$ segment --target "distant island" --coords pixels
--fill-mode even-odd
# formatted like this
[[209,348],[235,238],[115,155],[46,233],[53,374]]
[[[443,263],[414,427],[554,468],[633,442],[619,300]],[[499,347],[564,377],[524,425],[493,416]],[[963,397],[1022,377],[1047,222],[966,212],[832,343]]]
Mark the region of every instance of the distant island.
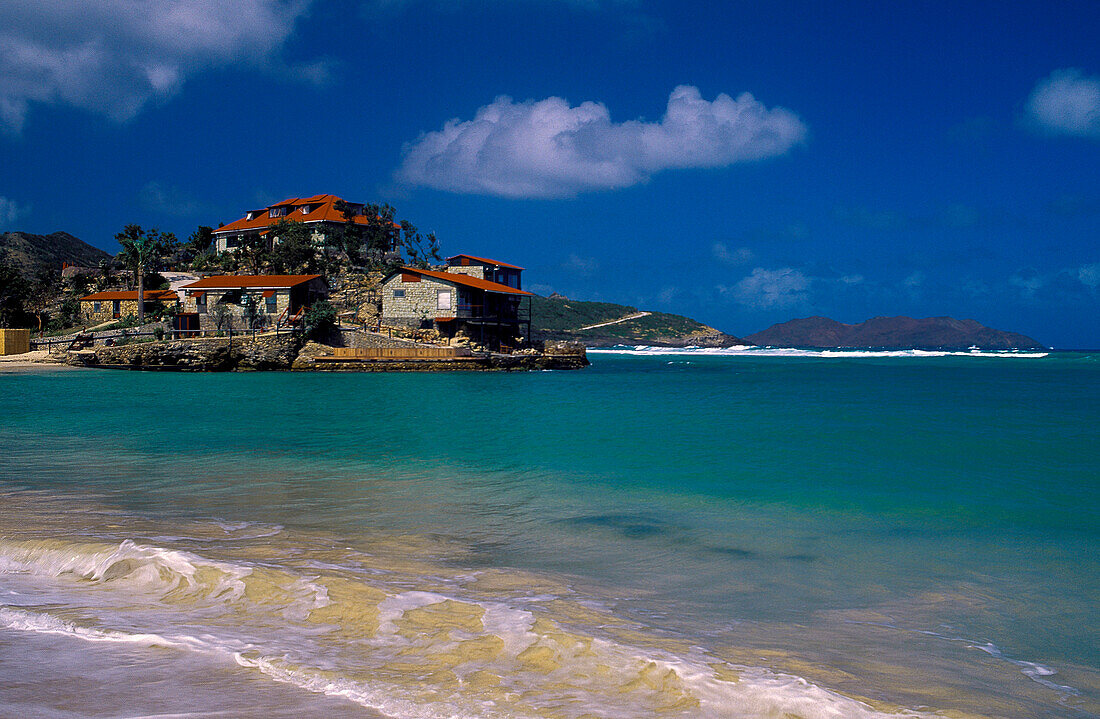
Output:
[[817,348],[945,349],[966,349],[974,346],[994,350],[1017,349],[1046,349],[1034,339],[1018,333],[1002,331],[987,327],[971,319],[960,320],[949,317],[912,318],[903,316],[893,317],[877,317],[858,324],[845,324],[826,317],[814,316],[777,324],[765,330],[746,336],[748,342],[759,346]]

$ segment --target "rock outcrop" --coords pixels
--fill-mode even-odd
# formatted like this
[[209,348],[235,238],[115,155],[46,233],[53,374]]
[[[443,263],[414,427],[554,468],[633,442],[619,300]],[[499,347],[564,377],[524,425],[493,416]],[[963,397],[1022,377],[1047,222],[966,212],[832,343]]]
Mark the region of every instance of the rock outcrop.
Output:
[[319,357],[330,357],[335,353],[332,346],[302,340],[292,335],[266,335],[257,337],[205,338],[144,342],[73,351],[66,353],[66,362],[74,366],[100,368],[185,371],[243,371],[266,370],[324,371],[422,371],[579,369],[589,365],[583,344],[575,342],[548,342],[544,350],[525,350],[512,354],[483,353],[468,357],[429,359],[390,359],[367,361],[315,361]]

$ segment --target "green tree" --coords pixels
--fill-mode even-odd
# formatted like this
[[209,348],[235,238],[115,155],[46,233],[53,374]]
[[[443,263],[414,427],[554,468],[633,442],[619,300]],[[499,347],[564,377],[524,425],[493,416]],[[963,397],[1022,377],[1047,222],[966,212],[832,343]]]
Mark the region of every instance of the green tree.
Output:
[[270,260],[270,252],[267,235],[262,236],[258,233],[247,233],[242,236],[234,253],[238,257],[240,264],[247,268],[253,274],[260,274],[261,270]]
[[214,239],[212,227],[200,225],[189,237],[187,241],[188,247],[193,251],[194,255],[205,253],[212,247]]
[[276,272],[282,274],[312,273],[317,269],[318,259],[318,251],[313,239],[313,229],[301,222],[295,222],[282,219],[271,230],[271,235],[275,238],[271,253],[271,267]]
[[315,303],[306,310],[303,319],[303,330],[308,338],[318,341],[326,341],[335,330],[337,323],[337,314],[334,306],[326,300],[322,300]]
[[27,326],[29,318],[24,308],[24,302],[29,290],[28,284],[17,268],[8,263],[5,256],[0,255],[0,327],[10,328]]
[[147,269],[157,269],[163,257],[172,251],[178,243],[173,233],[160,233],[156,228],[146,231],[138,224],[125,225],[124,230],[114,236],[122,248],[117,256],[120,262],[132,270],[136,279],[137,289],[137,305],[139,325],[144,323],[144,277]]
[[409,264],[418,267],[427,268],[430,260],[441,261],[439,243],[434,233],[430,233],[426,236],[421,235],[417,228],[408,221],[401,221],[401,236],[400,243]]
[[396,210],[388,204],[371,204],[365,206],[364,211],[366,222],[362,229],[364,259],[367,266],[373,269],[378,269],[383,267],[389,255],[399,249],[401,244],[401,227],[395,220]]

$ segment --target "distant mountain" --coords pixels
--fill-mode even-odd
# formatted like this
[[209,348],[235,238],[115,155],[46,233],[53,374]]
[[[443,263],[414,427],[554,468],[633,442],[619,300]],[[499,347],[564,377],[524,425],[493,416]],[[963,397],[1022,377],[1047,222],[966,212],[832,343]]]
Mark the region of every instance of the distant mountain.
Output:
[[952,349],[964,349],[975,346],[985,349],[1040,349],[1044,346],[1032,338],[1016,333],[1006,332],[988,328],[973,320],[960,320],[948,317],[937,317],[918,319],[901,316],[897,317],[877,317],[858,324],[844,324],[825,317],[812,317],[788,321],[747,336],[746,340],[760,346],[819,348]]
[[744,341],[684,316],[655,312],[641,312],[635,307],[609,303],[571,300],[561,295],[556,294],[549,298],[532,296],[532,333],[536,339],[572,339],[582,341],[588,346],[641,345],[666,346],[698,346],[721,347],[746,344]]
[[65,232],[55,232],[49,235],[41,235],[19,232],[7,232],[0,234],[0,258],[18,268],[26,277],[32,277],[44,269],[54,269],[60,272],[64,263],[94,267],[103,259],[111,257],[107,252],[92,246]]

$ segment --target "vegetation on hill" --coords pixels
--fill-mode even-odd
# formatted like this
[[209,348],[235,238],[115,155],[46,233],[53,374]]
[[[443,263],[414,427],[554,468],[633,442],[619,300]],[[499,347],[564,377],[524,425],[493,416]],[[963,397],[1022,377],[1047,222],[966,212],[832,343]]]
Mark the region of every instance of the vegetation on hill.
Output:
[[[669,345],[730,346],[743,343],[737,338],[723,333],[688,317],[666,313],[654,312],[638,317],[639,311],[636,307],[602,302],[591,302],[533,296],[532,300],[532,334],[541,339],[577,339],[590,346],[608,346],[622,344]],[[615,323],[589,329],[580,328],[609,322]]]
[[39,235],[21,232],[0,233],[0,254],[4,255],[7,264],[15,268],[27,279],[33,279],[42,272],[51,270],[59,272],[64,263],[89,267],[97,267],[102,260],[109,260],[110,256],[107,252],[92,246],[65,232],[55,232],[49,235]]

